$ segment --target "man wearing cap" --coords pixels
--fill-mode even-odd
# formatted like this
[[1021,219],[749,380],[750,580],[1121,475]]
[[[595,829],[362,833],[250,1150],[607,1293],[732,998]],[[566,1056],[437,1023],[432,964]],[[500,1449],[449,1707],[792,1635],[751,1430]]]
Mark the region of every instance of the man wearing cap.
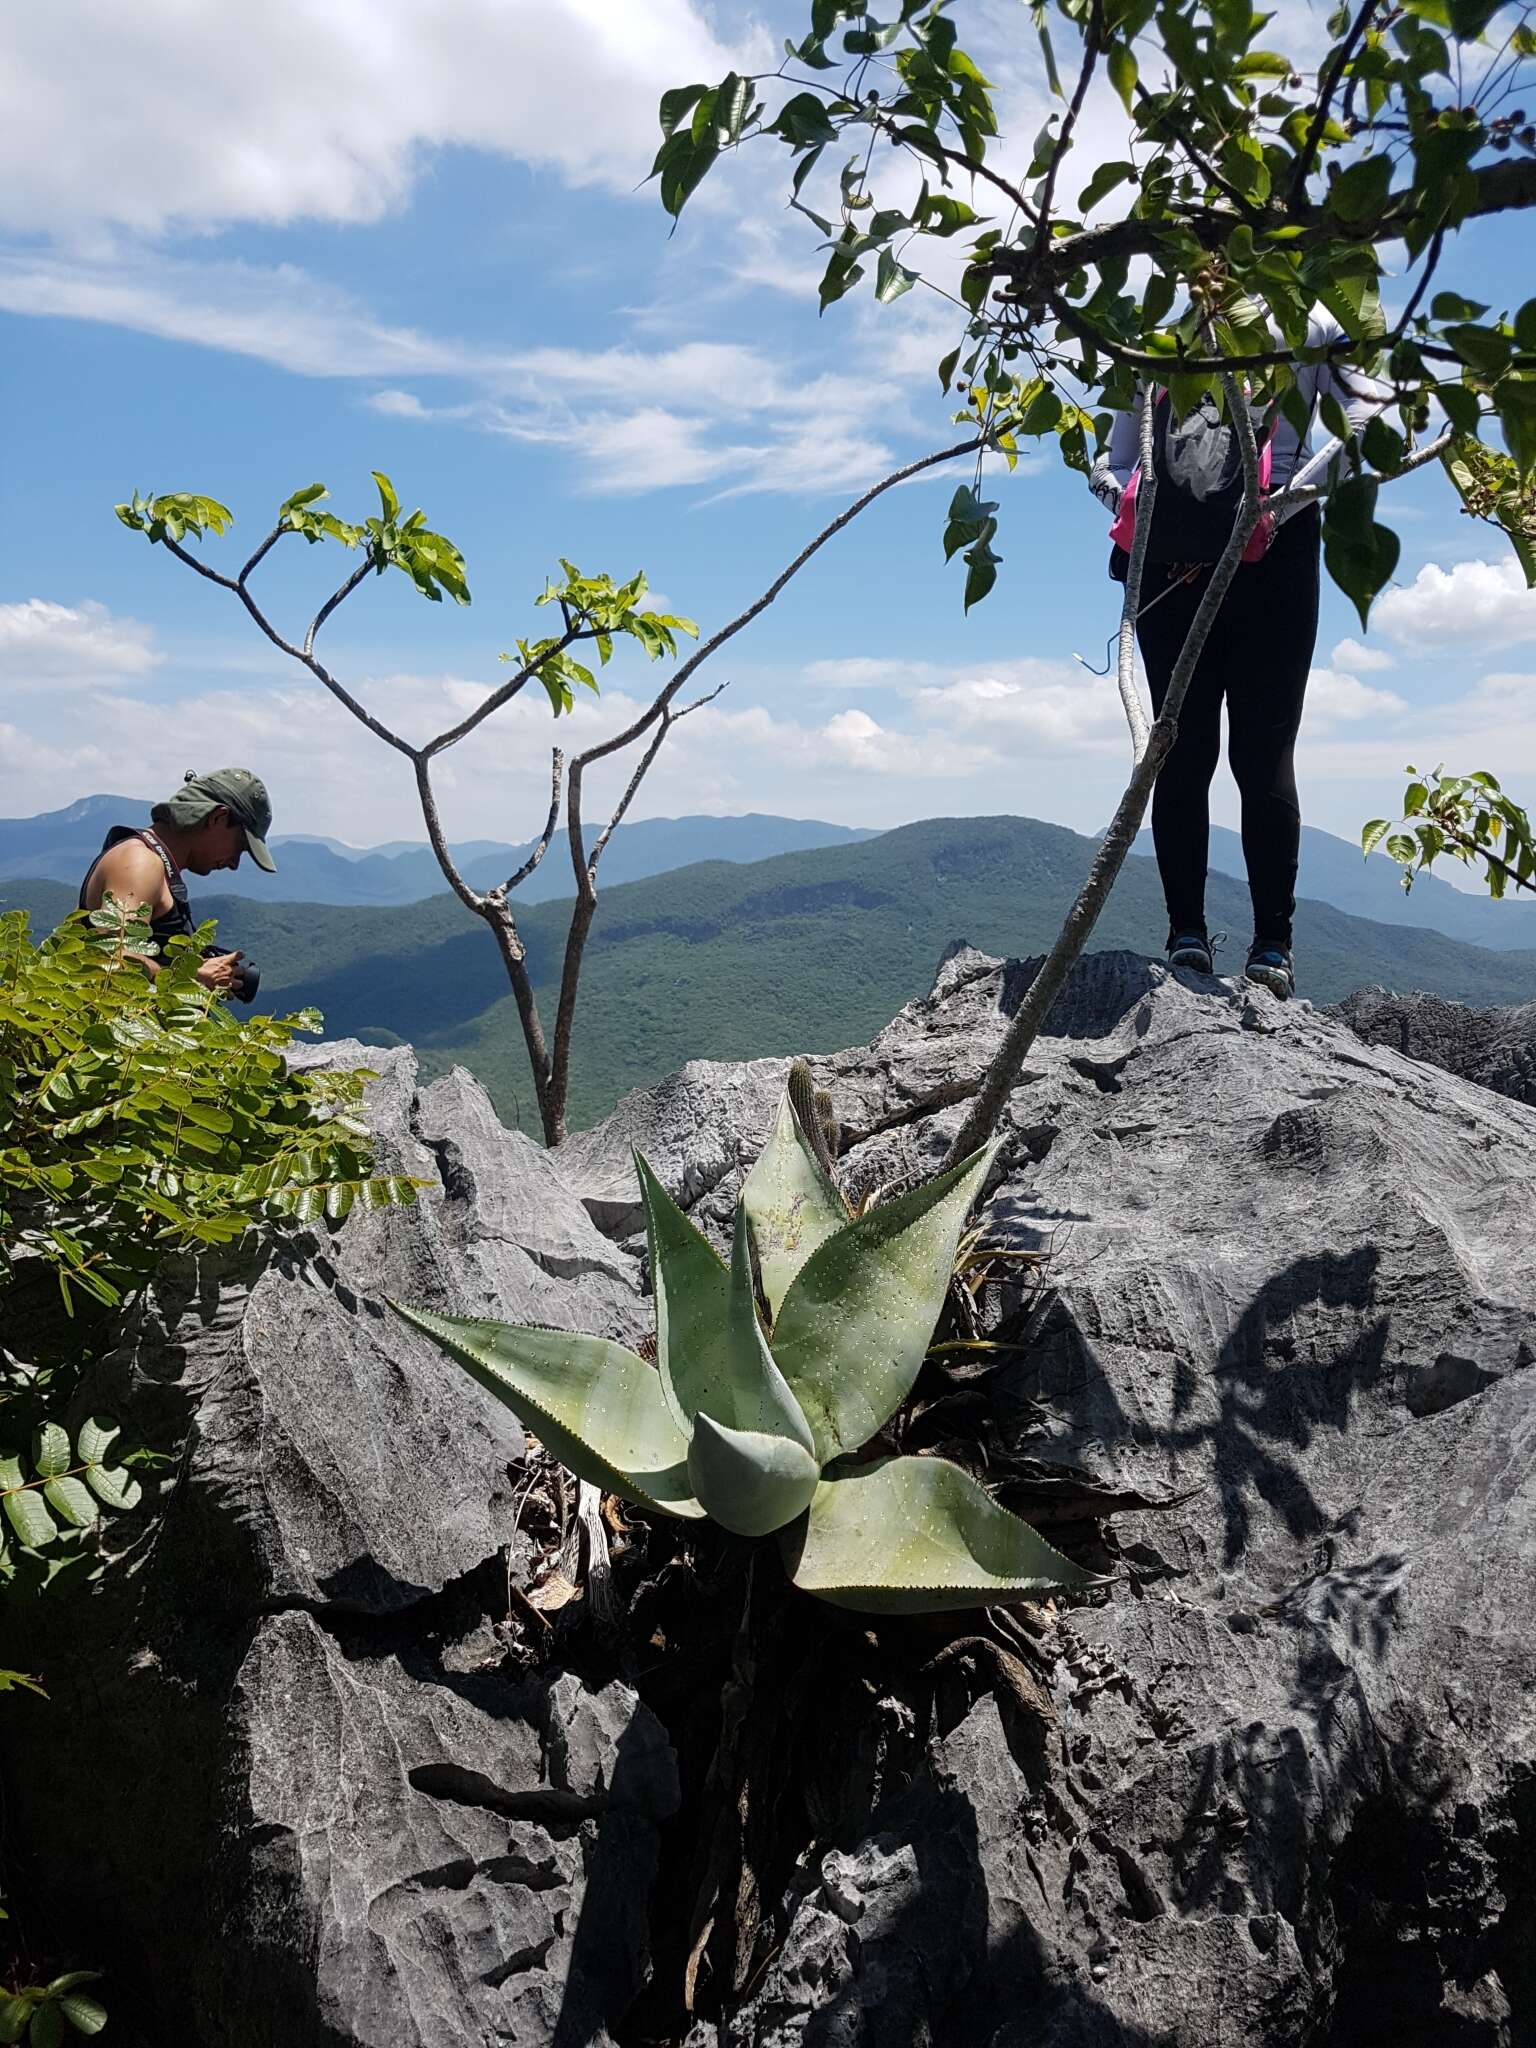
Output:
[[[80,889],[79,907],[86,910],[98,909],[108,893],[125,906],[147,909],[157,951],[171,938],[195,932],[184,875],[236,869],[246,852],[266,872],[276,872],[264,835],[271,830],[272,810],[264,783],[248,770],[227,767],[206,774],[188,772],[181,787],[166,801],[153,806],[151,827],[112,826]],[[223,992],[239,985],[241,953],[231,952],[204,959],[196,977],[204,985]],[[159,972],[159,958],[137,955],[151,974]]]

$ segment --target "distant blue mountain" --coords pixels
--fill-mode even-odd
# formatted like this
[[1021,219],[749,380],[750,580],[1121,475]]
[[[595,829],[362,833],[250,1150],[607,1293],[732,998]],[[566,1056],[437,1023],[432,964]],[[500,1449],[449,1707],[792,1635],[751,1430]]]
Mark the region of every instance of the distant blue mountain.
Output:
[[[1303,826],[1297,896],[1327,903],[1349,914],[1379,923],[1432,931],[1497,950],[1536,949],[1536,902],[1509,899],[1499,902],[1460,890],[1432,873],[1418,878],[1409,894],[1401,889],[1401,869],[1382,853],[1365,858],[1357,845],[1317,829]],[[1242,881],[1247,876],[1239,833],[1213,825],[1210,840],[1210,869]],[[1149,828],[1139,835],[1135,851],[1150,857],[1154,850]],[[1246,942],[1247,932],[1232,935],[1238,942]]]
[[[401,841],[365,850],[315,835],[274,835],[272,842],[280,872],[272,878],[245,864],[235,876],[218,878],[218,893],[261,900],[380,907],[409,903],[444,893],[446,886],[433,854],[425,844]],[[868,839],[870,830],[749,813],[742,816],[642,820],[619,827],[604,854],[603,873],[606,884],[642,879],[674,868],[712,859],[738,863]],[[148,823],[150,804],[143,800],[100,794],[34,818],[0,820],[0,880],[23,878],[78,883],[113,823]],[[481,839],[454,846],[455,857],[472,886],[486,888],[516,870],[530,849]],[[574,894],[567,844],[561,835],[519,891],[520,901],[540,901]]]

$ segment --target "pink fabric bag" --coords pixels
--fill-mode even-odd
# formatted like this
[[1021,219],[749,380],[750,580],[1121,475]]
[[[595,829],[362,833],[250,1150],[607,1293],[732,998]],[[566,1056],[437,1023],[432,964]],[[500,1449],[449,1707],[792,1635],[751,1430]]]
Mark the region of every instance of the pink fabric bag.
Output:
[[[1136,525],[1136,502],[1141,469],[1139,464],[1133,470],[1122,496],[1110,532],[1112,542],[1129,554],[1134,540]],[[1242,561],[1248,563],[1262,559],[1274,539],[1275,525],[1273,515],[1263,512],[1244,550]],[[1259,480],[1261,495],[1268,495],[1272,465],[1272,439],[1267,434],[1259,453]]]

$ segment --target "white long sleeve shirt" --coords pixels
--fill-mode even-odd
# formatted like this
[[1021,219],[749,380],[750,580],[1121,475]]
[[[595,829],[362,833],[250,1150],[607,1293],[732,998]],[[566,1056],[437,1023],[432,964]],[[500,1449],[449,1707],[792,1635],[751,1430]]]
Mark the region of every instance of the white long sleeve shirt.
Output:
[[[1311,430],[1321,396],[1333,396],[1342,407],[1352,433],[1357,433],[1392,400],[1392,388],[1353,366],[1337,366],[1330,361],[1297,367],[1297,384],[1308,411],[1308,432],[1301,438],[1283,414],[1279,414],[1271,439],[1270,497],[1322,481],[1343,444],[1334,437],[1314,450]],[[1106,445],[1095,462],[1089,483],[1094,494],[1113,514],[1140,458],[1140,397],[1133,411],[1116,413]],[[1332,316],[1317,308],[1309,320],[1307,347],[1318,348],[1346,339],[1345,330]],[[1292,496],[1278,511],[1282,522],[1313,501]],[[1274,335],[1276,347],[1285,345],[1277,329]]]

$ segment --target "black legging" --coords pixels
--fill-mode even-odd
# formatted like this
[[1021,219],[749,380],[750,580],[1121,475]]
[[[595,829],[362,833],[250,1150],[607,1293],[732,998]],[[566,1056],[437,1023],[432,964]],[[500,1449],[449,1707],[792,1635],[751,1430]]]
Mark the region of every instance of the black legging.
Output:
[[[1294,748],[1318,630],[1320,518],[1314,505],[1285,523],[1263,559],[1240,566],[1210,632],[1180,712],[1177,740],[1157,778],[1152,807],[1154,843],[1173,933],[1203,930],[1209,834],[1209,789],[1219,758],[1222,703],[1227,705],[1229,762],[1241,795],[1242,835],[1257,941],[1290,946],[1301,818],[1294,772]],[[1138,636],[1154,709],[1158,712],[1209,572],[1145,609],[1167,587],[1168,569],[1150,562],[1145,571]]]

